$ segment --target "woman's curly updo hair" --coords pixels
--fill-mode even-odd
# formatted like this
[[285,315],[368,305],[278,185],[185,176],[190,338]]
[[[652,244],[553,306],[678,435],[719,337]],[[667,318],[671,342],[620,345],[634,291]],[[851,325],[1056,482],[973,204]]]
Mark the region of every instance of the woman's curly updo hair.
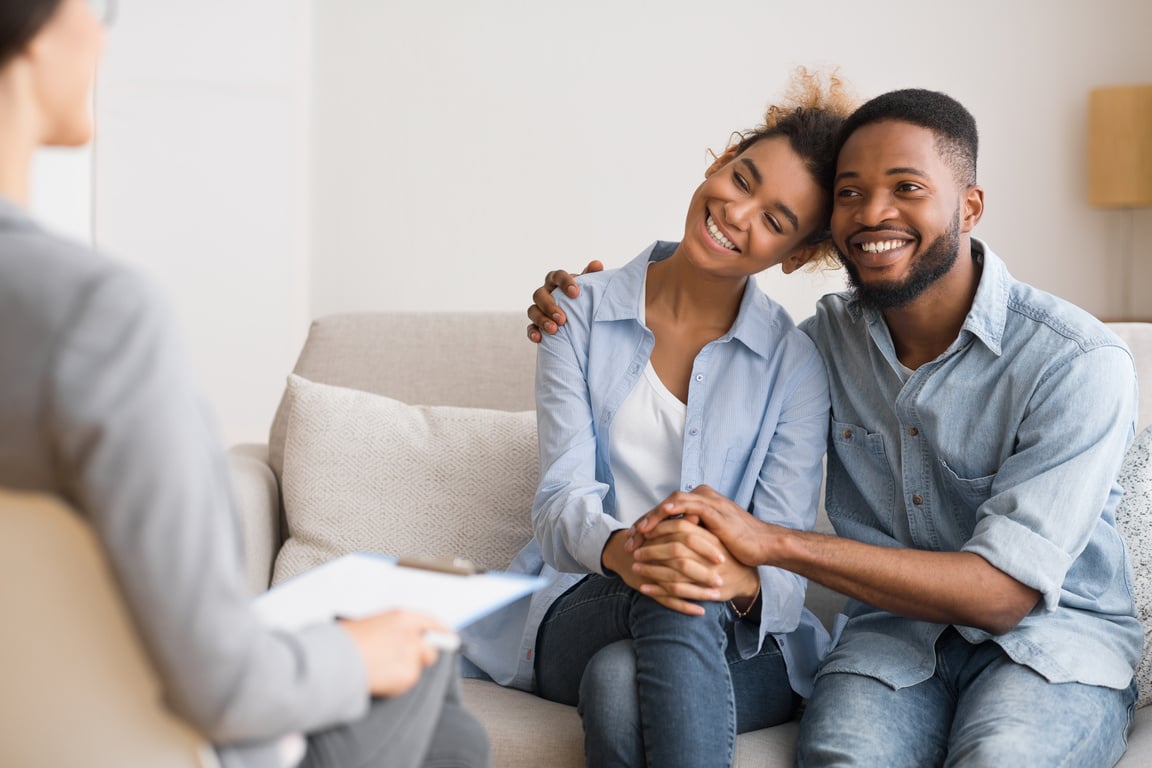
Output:
[[768,107],[762,123],[752,130],[733,133],[726,150],[715,158],[709,173],[722,167],[760,140],[778,137],[786,138],[791,148],[802,160],[825,195],[824,222],[804,244],[816,252],[809,264],[815,267],[838,267],[839,263],[826,221],[831,205],[831,196],[836,162],[835,151],[840,128],[855,106],[854,100],[835,70],[827,75],[801,67],[796,70],[783,100]]
[[15,56],[21,52],[55,13],[63,0],[0,0],[0,66],[6,64]]

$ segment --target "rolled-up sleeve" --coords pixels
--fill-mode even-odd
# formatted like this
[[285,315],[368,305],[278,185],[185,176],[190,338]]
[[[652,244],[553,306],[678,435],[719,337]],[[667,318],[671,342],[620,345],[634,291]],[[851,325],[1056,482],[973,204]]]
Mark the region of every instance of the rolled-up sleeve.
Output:
[[991,483],[991,495],[978,510],[974,533],[962,549],[979,555],[1008,575],[1042,593],[1044,606],[1050,611],[1058,605],[1067,573],[1090,539],[1115,488],[1115,473],[1134,434],[1137,402],[1134,367],[1129,351],[1118,345],[1106,345],[1079,352],[1055,364],[1036,389],[1016,435],[1016,450],[999,468]]

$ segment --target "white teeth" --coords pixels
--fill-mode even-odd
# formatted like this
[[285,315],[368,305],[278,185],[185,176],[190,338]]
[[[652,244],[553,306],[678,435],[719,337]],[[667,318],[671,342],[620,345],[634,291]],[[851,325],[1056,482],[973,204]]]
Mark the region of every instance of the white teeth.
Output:
[[866,252],[871,253],[883,253],[898,247],[904,245],[904,241],[900,240],[886,240],[888,241],[869,242],[861,244],[861,249]]
[[706,216],[706,227],[713,240],[726,249],[735,251],[736,247],[719,229],[710,215]]

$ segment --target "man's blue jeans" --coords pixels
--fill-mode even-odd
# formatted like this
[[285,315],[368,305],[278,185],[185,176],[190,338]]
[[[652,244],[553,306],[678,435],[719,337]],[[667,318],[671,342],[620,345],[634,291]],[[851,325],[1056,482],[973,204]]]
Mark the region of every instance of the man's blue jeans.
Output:
[[736,733],[767,727],[793,718],[798,700],[790,688],[786,668],[777,643],[768,637],[760,655],[741,661],[733,637],[733,618],[726,603],[701,603],[707,614],[693,617],[671,610],[632,589],[618,578],[591,575],[570,589],[551,606],[538,633],[535,663],[537,693],[546,699],[577,705],[584,724],[587,766],[656,766],[660,768],[731,766]]
[[803,767],[860,766],[927,768],[934,766],[1082,766],[1092,768],[1111,766],[1124,754],[1137,696],[1135,682],[1124,691],[1075,683],[1051,684],[1029,668],[1015,663],[992,641],[971,645],[950,627],[936,643],[936,673],[923,683],[895,690],[872,677],[837,672],[819,677],[801,722],[796,765]]

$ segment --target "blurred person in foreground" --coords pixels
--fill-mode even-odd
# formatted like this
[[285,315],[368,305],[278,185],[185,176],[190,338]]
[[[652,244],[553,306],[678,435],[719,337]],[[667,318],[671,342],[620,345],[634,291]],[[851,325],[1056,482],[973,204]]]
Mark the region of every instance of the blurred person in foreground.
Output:
[[26,214],[31,160],[38,146],[83,146],[92,135],[89,100],[108,5],[75,0],[3,0],[0,4],[0,372],[0,486],[58,495],[75,507],[99,537],[145,647],[160,676],[167,705],[216,745],[224,766],[487,766],[489,746],[481,725],[460,706],[455,657],[438,653],[425,639],[425,632],[444,630],[432,617],[398,611],[286,633],[264,628],[252,611],[245,583],[240,524],[231,494],[228,463],[190,381],[194,378],[175,336],[163,299],[140,276],[85,247],[48,232]]

